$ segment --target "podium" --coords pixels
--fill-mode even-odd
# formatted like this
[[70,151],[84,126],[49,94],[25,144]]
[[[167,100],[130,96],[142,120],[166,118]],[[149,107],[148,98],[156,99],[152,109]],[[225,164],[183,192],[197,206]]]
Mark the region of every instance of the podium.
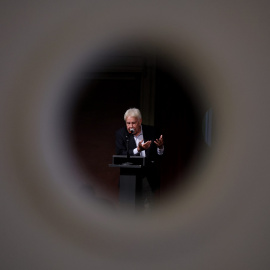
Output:
[[109,167],[120,168],[119,189],[119,201],[121,206],[126,206],[135,209],[136,206],[137,192],[136,193],[137,188],[141,183],[142,178],[141,177],[143,168],[145,167],[145,157],[137,156],[132,156],[128,157],[124,155],[113,155],[112,160],[112,164],[109,164]]

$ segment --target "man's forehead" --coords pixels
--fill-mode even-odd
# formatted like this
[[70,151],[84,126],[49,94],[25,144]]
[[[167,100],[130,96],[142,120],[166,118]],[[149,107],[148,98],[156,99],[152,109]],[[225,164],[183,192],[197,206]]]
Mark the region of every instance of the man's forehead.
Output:
[[138,120],[138,118],[136,117],[127,117],[126,120],[126,122],[137,122]]

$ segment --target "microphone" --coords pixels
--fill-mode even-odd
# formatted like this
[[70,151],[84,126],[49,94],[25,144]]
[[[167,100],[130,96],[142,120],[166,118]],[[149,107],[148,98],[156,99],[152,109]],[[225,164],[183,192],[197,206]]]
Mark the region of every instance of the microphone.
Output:
[[133,129],[135,128],[130,128],[129,133],[132,134],[133,134],[135,130]]

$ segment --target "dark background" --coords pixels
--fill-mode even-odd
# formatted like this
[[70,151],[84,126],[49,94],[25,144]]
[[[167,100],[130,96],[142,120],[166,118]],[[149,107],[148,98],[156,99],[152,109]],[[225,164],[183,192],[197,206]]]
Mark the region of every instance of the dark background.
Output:
[[162,199],[177,185],[186,186],[185,175],[192,169],[192,165],[200,159],[202,150],[205,146],[202,129],[203,117],[209,106],[208,102],[201,102],[194,95],[200,86],[197,81],[185,67],[174,67],[173,62],[156,54],[141,52],[124,52],[118,52],[102,58],[102,63],[95,70],[86,68],[82,75],[81,83],[77,87],[77,96],[73,104],[70,124],[71,142],[76,156],[82,169],[89,177],[89,182],[82,185],[87,188],[99,198],[106,200],[110,203],[117,204],[118,200],[118,188],[119,170],[108,166],[112,161],[112,156],[115,152],[115,131],[125,125],[123,117],[125,112],[128,108],[135,107],[139,108],[142,113],[143,123],[154,125],[164,137],[165,145],[165,153],[161,169],[161,182],[160,195]]

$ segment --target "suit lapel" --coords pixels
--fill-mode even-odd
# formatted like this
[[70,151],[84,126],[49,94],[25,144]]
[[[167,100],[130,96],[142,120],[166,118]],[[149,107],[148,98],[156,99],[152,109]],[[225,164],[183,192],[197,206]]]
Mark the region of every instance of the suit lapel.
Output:
[[133,149],[137,147],[136,144],[134,137],[135,136],[130,136],[129,145],[130,149]]

